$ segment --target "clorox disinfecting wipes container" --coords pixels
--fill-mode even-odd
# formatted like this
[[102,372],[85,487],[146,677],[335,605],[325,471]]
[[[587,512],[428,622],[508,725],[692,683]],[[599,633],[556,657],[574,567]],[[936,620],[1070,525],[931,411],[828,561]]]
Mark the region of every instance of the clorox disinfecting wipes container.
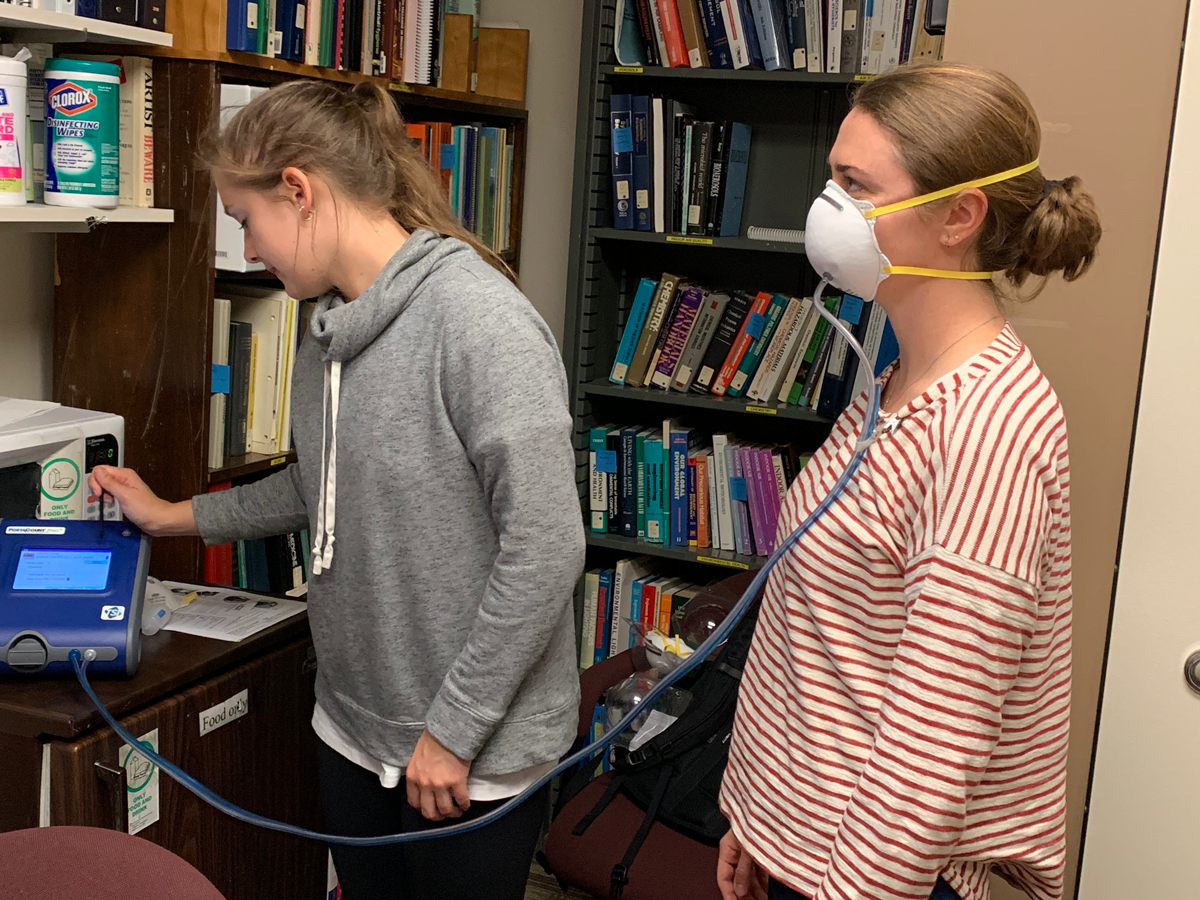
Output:
[[113,64],[91,61],[48,59],[45,65],[46,112],[46,151],[45,202],[49,205],[112,208],[118,205],[119,177],[119,67]]
[[26,202],[24,179],[28,164],[26,141],[26,66],[24,62],[0,56],[0,206],[22,205]]

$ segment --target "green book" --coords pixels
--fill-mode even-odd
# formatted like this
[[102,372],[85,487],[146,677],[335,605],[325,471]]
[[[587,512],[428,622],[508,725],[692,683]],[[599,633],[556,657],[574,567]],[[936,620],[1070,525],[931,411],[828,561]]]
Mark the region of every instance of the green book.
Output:
[[[787,401],[789,405],[798,405],[804,393],[804,388],[809,374],[815,361],[825,334],[829,326],[828,320],[822,316],[818,322],[804,355],[803,361],[797,372],[796,378],[789,393]],[[835,293],[826,295],[823,299],[823,303],[827,310],[836,315],[840,297]]]
[[763,315],[765,320],[760,333],[749,345],[727,390],[727,397],[741,397],[749,386],[763,354],[790,300],[782,294],[775,294]]

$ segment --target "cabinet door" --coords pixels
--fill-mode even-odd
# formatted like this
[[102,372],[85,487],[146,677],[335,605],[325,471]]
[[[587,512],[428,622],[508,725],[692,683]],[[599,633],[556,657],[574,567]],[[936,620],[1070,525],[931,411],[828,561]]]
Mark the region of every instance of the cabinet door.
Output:
[[[157,729],[160,753],[225,798],[250,811],[309,828],[320,827],[315,736],[310,725],[314,700],[315,660],[310,639],[305,639],[281,648],[122,719],[122,725],[139,738]],[[324,895],[327,852],[322,844],[247,826],[216,811],[160,772],[158,779],[158,820],[136,833],[166,848],[194,865],[230,900],[258,900],[267,896],[317,900]],[[51,743],[51,824],[113,826],[113,788],[96,776],[96,761],[119,767],[118,753],[123,742],[107,727],[76,741]],[[236,697],[245,690],[245,714],[226,714],[224,722],[201,736],[201,714]]]

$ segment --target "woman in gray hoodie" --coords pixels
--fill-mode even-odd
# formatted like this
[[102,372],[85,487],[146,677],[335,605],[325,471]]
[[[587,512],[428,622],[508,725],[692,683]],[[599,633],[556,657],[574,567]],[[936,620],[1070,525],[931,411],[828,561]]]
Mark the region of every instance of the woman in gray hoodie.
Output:
[[[274,88],[245,107],[205,152],[225,208],[244,228],[247,260],[262,261],[294,297],[319,297],[295,364],[291,412],[298,462],[256,483],[174,504],[158,498],[131,470],[96,468],[91,487],[118,500],[126,516],[154,535],[200,534],[209,545],[309,528],[313,544],[308,613],[319,662],[313,725],[322,741],[320,767],[325,826],[334,833],[371,835],[430,828],[441,820],[477,817],[537,781],[570,746],[576,728],[578,695],[571,596],[583,563],[583,528],[576,492],[567,381],[553,337],[500,260],[455,220],[440,184],[410,139],[392,99],[377,86],[361,85],[350,91],[323,82],[294,82]],[[545,790],[496,823],[460,837],[379,848],[331,848],[346,900],[520,898],[548,800]]]

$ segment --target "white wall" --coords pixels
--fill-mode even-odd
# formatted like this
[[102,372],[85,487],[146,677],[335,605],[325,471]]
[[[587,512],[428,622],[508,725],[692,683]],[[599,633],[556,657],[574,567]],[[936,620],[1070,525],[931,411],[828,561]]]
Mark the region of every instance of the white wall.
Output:
[[0,232],[0,395],[31,399],[50,399],[52,371],[53,234],[13,234]]
[[531,30],[527,96],[529,114],[520,280],[522,289],[550,326],[561,347],[565,310],[579,61],[583,8],[583,0],[481,0],[483,24],[511,24]]

